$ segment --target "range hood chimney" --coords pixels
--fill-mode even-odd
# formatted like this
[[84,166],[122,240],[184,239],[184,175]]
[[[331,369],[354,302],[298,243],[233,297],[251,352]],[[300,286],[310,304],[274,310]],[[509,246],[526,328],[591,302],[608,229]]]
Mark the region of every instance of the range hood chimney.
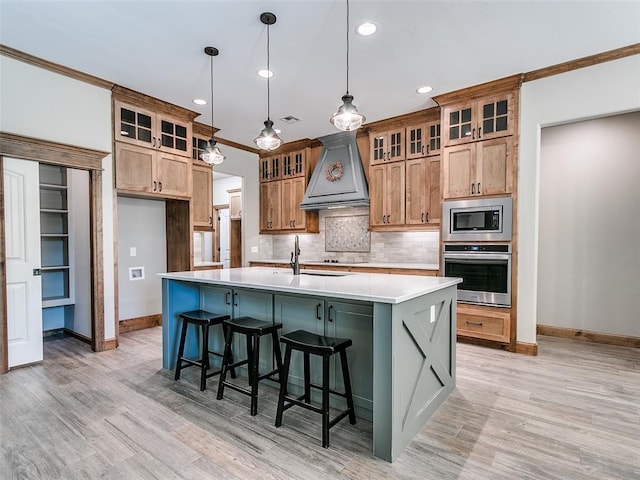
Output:
[[313,172],[303,200],[300,206],[301,210],[314,210],[347,207],[369,207],[368,187],[363,167],[356,142],[356,131],[346,131],[318,138],[323,146],[318,162]]

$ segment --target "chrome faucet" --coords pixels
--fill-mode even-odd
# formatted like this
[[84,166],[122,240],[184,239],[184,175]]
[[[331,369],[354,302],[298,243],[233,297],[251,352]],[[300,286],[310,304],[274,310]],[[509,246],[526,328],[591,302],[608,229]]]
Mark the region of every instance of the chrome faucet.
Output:
[[298,235],[296,235],[294,245],[294,252],[291,252],[291,259],[290,266],[292,267],[294,275],[299,275],[300,273],[299,254],[300,256],[299,241]]

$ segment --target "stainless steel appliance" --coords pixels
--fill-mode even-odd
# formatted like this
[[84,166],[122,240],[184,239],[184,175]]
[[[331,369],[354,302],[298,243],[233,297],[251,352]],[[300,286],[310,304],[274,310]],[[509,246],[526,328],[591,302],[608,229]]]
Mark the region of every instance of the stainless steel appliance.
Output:
[[458,302],[503,307],[511,307],[511,245],[505,244],[496,245],[492,244],[444,244],[443,249],[443,261],[445,277],[460,277],[464,281],[458,285]]
[[443,230],[443,241],[511,241],[512,227],[512,197],[499,197],[476,199],[447,201],[443,202],[443,214],[442,218]]

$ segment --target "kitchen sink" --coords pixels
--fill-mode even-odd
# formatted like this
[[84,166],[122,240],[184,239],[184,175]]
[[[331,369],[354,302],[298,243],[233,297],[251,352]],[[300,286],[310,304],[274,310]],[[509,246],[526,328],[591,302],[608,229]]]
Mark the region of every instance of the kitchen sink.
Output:
[[340,277],[349,275],[349,273],[331,272],[300,272],[301,275],[319,276],[330,277]]

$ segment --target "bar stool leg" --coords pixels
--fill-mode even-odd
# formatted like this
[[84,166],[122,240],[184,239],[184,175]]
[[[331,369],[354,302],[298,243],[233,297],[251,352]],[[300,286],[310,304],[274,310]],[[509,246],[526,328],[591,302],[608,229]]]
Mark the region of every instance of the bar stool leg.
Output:
[[282,424],[282,417],[283,415],[285,398],[287,394],[287,385],[289,369],[291,357],[291,348],[288,344],[285,348],[285,355],[281,371],[279,376],[280,380],[280,390],[278,402],[277,409],[275,424],[276,427],[280,427]]
[[[228,333],[229,329],[223,322],[222,324],[223,333],[223,337],[225,340],[225,348],[226,346],[226,340]],[[232,365],[234,363],[233,358],[233,349],[230,345],[228,361],[228,364]],[[230,370],[231,378],[234,379],[236,378],[236,372],[235,367],[231,367]],[[223,353],[222,362],[224,365],[226,358],[227,358],[225,353]]]
[[347,404],[349,411],[349,418],[350,424],[355,425],[356,421],[354,405],[348,364],[346,350],[341,350],[340,353],[341,364]]
[[233,335],[229,329],[225,334],[225,346],[223,355],[223,359],[219,381],[217,396],[217,400],[221,400],[223,397],[224,387],[224,383],[226,380],[226,374],[228,369],[228,365],[227,360],[230,360],[231,346]]
[[251,416],[257,415],[258,392],[259,374],[260,345],[260,336],[258,335],[252,336],[254,337],[252,341],[253,345],[253,352],[252,361],[249,365],[251,371],[252,371],[250,387],[251,387],[251,410],[250,412]]
[[322,360],[322,412],[322,444],[325,449],[329,447],[329,390],[330,385],[329,380],[330,356],[323,355]]
[[207,370],[209,366],[209,348],[208,344],[209,338],[209,323],[203,325],[202,353],[201,360],[201,370],[200,391],[204,391],[206,388],[206,378]]
[[311,389],[310,384],[310,355],[307,351],[303,353],[304,359],[304,399],[305,403],[310,403],[311,399],[311,395],[310,393]]
[[174,378],[176,381],[179,380],[182,367],[182,358],[184,354],[184,349],[187,331],[188,323],[185,319],[182,319],[182,327],[180,339],[177,359],[175,376]]

